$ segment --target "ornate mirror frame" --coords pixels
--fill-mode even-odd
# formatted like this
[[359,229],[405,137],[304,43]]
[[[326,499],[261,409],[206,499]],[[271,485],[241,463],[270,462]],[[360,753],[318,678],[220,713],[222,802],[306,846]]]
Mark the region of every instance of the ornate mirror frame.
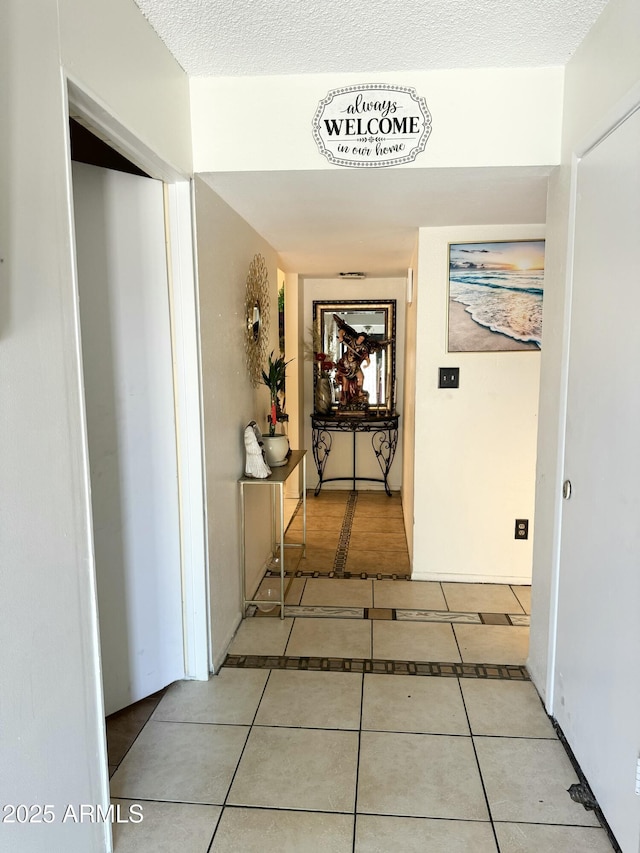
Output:
[[[318,300],[313,302],[313,335],[315,356],[314,371],[314,400],[316,387],[320,374],[329,372],[336,393],[336,364],[344,353],[344,345],[338,341],[338,328],[333,315],[337,315],[357,332],[365,332],[372,341],[384,341],[388,342],[372,360],[368,370],[375,372],[376,378],[373,386],[368,381],[373,393],[374,402],[369,402],[367,411],[373,415],[388,415],[395,412],[396,351],[395,347],[396,325],[396,300]],[[339,403],[335,393],[331,409],[333,415],[350,414]],[[318,361],[318,346],[326,358]],[[373,320],[375,325],[373,330],[367,320]],[[327,370],[329,364],[335,365],[332,369]]]
[[246,283],[245,306],[245,349],[248,373],[254,388],[261,384],[261,372],[267,360],[269,337],[270,303],[268,274],[264,258],[261,254],[256,254],[251,262]]

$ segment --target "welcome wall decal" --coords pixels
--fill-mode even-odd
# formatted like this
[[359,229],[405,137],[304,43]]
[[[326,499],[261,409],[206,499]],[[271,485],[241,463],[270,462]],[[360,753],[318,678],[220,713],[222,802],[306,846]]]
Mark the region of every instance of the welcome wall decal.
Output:
[[425,147],[431,131],[432,119],[425,100],[411,87],[377,84],[367,84],[331,90],[319,104],[313,120],[313,135],[320,151],[334,165],[362,167],[383,167],[411,163]]

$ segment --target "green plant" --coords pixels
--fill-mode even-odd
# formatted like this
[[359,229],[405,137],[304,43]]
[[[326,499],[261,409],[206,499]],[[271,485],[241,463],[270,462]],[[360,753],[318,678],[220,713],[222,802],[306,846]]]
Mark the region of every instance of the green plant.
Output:
[[262,370],[262,379],[264,384],[268,387],[270,392],[271,408],[269,415],[269,435],[274,435],[277,421],[281,421],[288,420],[288,416],[284,412],[284,408],[286,373],[286,366],[292,360],[286,361],[282,355],[275,359],[273,350],[269,356],[267,366],[267,371]]

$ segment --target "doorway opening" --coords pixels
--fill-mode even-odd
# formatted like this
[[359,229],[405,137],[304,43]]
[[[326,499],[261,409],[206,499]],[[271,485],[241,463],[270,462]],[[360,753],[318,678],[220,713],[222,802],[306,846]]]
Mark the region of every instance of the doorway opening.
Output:
[[[210,667],[208,596],[201,457],[199,379],[191,218],[191,185],[189,179],[174,172],[87,97],[77,86],[69,82],[71,185],[74,211],[80,336],[87,443],[87,471],[91,486],[96,587],[99,611],[104,710],[107,716],[136,701],[148,706],[168,684],[179,678],[208,679]],[[121,736],[108,736],[110,753],[123,749]],[[104,140],[117,139],[118,151]]]
[[[163,186],[112,152],[118,168],[100,165],[108,146],[96,139],[91,152],[94,165],[73,161],[72,166],[76,250],[85,406],[91,483],[93,529],[105,713],[109,715],[153,693],[184,674],[177,461],[165,237]],[[76,153],[78,136],[86,142],[91,134],[72,129],[72,157]]]

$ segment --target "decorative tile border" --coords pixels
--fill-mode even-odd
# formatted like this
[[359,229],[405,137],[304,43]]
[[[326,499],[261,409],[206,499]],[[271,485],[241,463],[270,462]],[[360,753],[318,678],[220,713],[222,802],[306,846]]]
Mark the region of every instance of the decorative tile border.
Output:
[[324,606],[285,605],[285,617],[308,617],[361,619],[365,618],[365,609],[356,607]]
[[480,613],[462,612],[445,611],[397,609],[395,611],[397,621],[419,621],[466,624],[482,624]]
[[[349,572],[351,571],[337,572],[334,570],[321,571],[315,570],[303,570],[297,569],[291,572],[285,570],[285,577],[304,578],[329,578],[338,580],[345,579],[380,580],[388,580],[411,581],[411,575],[400,572]],[[264,578],[276,577],[280,577],[279,571],[271,570],[266,570]]]
[[334,560],[333,569],[334,572],[344,573],[346,566],[350,538],[354,515],[358,497],[357,491],[351,491],[348,498],[342,523],[339,541]]
[[[313,607],[297,605],[285,606],[285,614],[290,617],[390,619],[401,621],[414,621],[456,624],[477,624],[528,627],[530,623],[530,616],[526,614],[478,613],[409,609],[335,607]],[[411,581],[411,576],[402,572],[388,572],[347,571],[346,566],[353,521],[359,497],[358,491],[350,491],[345,502],[345,510],[342,520],[339,541],[333,561],[332,568],[324,571],[297,569],[285,572],[286,579],[301,578],[344,580],[349,579]],[[277,570],[266,570],[264,577],[279,579],[280,575]],[[296,517],[302,506],[301,499],[292,518]]]
[[321,671],[332,672],[349,672],[379,674],[443,677],[472,678],[495,680],[529,681],[530,677],[524,666],[501,664],[490,664],[406,661],[392,660],[307,657],[245,655],[228,655],[222,666],[232,668]]
[[[333,606],[285,605],[285,616],[295,618],[337,618],[354,619],[412,621],[457,624],[465,624],[513,626],[528,626],[530,617],[505,614],[488,614],[482,613],[390,608]],[[247,611],[250,616],[259,615],[253,607]],[[279,615],[279,611],[275,606],[272,615]]]

